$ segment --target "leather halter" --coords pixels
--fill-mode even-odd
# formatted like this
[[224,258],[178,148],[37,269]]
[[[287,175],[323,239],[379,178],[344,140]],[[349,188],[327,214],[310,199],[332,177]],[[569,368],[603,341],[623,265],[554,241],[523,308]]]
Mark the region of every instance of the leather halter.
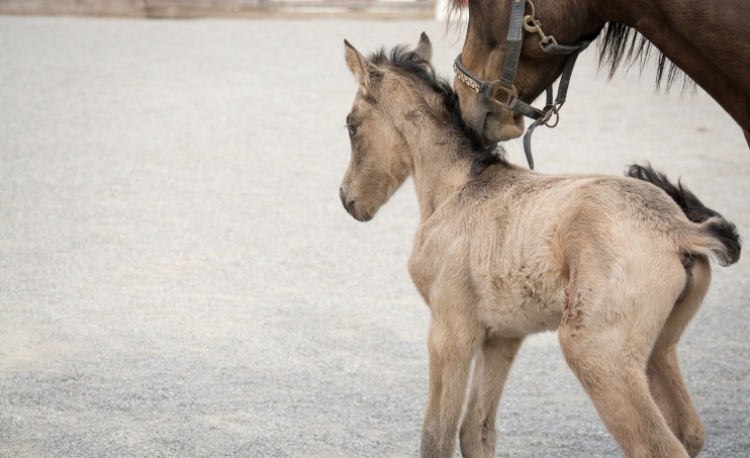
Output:
[[[459,54],[454,63],[454,71],[460,81],[491,101],[514,112],[535,120],[524,135],[524,150],[530,169],[535,168],[531,149],[531,135],[536,127],[543,124],[547,125],[553,114],[557,117],[555,123],[547,127],[555,127],[559,119],[559,110],[565,102],[572,73],[578,55],[589,46],[592,40],[583,41],[575,45],[559,45],[553,36],[546,36],[541,28],[541,23],[534,18],[535,11],[531,0],[511,0],[511,8],[509,28],[507,37],[508,45],[501,79],[489,83],[475,76],[464,67]],[[540,110],[519,99],[514,83],[524,37],[524,30],[540,35],[539,46],[543,52],[555,55],[569,55],[563,70],[558,89],[558,94],[554,101],[552,84],[546,88],[546,106]],[[526,1],[531,7],[531,15],[525,15]]]

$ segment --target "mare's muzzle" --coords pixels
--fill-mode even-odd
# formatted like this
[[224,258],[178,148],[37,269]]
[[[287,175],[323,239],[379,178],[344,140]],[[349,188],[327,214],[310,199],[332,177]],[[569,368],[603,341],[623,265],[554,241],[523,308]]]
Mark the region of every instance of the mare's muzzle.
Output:
[[[482,80],[474,75],[462,65],[461,54],[455,59],[454,68],[457,78],[476,92],[494,103],[515,113],[535,120],[524,136],[524,149],[529,166],[533,170],[534,165],[530,142],[532,133],[537,126],[545,124],[551,119],[553,114],[557,116],[559,110],[565,101],[572,72],[578,54],[588,47],[591,41],[583,41],[574,45],[559,45],[554,37],[545,35],[538,20],[534,18],[535,12],[532,0],[511,0],[510,20],[507,37],[508,47],[506,52],[502,75],[500,79],[491,83]],[[539,46],[543,52],[555,55],[568,55],[561,78],[556,99],[553,102],[552,86],[547,88],[547,105],[541,110],[534,107],[518,98],[514,82],[524,38],[524,30],[540,35]],[[531,6],[531,15],[525,15],[526,2]],[[484,133],[487,132],[487,119],[485,119]],[[557,121],[551,126],[556,126]]]

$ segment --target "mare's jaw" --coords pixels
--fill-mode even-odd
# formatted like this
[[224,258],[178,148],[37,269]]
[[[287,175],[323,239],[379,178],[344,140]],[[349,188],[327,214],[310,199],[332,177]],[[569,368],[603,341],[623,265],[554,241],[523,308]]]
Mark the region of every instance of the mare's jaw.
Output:
[[520,137],[523,133],[524,129],[524,121],[522,115],[514,115],[508,110],[501,108],[502,112],[488,112],[485,118],[480,131],[485,142],[490,145]]
[[467,125],[482,135],[483,140],[487,146],[495,145],[499,142],[521,137],[524,130],[524,121],[522,115],[516,115],[510,110],[491,102],[468,87],[456,77],[454,81],[454,86],[459,99],[461,115]]

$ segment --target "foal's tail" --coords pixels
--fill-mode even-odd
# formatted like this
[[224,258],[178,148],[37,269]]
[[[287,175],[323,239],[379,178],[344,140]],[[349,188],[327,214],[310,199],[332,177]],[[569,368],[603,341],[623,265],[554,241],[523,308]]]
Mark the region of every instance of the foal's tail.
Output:
[[[740,258],[741,248],[741,240],[734,224],[726,219],[716,211],[707,207],[691,192],[679,182],[676,186],[669,181],[665,174],[656,171],[650,166],[631,165],[626,176],[646,181],[664,190],[679,206],[690,221],[699,224],[699,237],[704,240],[694,240],[691,244],[708,250],[716,257],[722,266],[727,266],[737,262]],[[699,252],[704,250],[695,250]]]

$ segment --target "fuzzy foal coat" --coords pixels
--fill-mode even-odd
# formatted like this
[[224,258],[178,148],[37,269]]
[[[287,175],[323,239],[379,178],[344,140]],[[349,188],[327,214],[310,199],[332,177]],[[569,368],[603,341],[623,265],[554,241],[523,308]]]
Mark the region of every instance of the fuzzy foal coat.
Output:
[[[422,457],[451,457],[460,420],[460,447],[465,457],[495,457],[495,418],[502,388],[517,350],[526,335],[557,328],[564,357],[588,393],[605,425],[628,457],[694,457],[701,448],[706,435],[680,375],[675,348],[680,336],[700,305],[710,282],[709,254],[726,264],[737,260],[740,245],[733,226],[696,200],[695,212],[703,216],[701,224],[690,221],[676,201],[647,178],[659,176],[644,167],[640,179],[595,175],[575,176],[548,176],[514,166],[477,150],[476,143],[457,117],[455,95],[430,72],[430,43],[425,34],[414,52],[396,49],[388,59],[383,52],[366,59],[347,43],[345,60],[361,86],[347,120],[352,143],[352,159],[339,191],[345,208],[358,220],[367,222],[409,176],[413,176],[422,214],[408,266],[414,283],[431,310],[428,344],[430,359],[430,384],[421,444]],[[475,367],[466,398],[472,361]]]

